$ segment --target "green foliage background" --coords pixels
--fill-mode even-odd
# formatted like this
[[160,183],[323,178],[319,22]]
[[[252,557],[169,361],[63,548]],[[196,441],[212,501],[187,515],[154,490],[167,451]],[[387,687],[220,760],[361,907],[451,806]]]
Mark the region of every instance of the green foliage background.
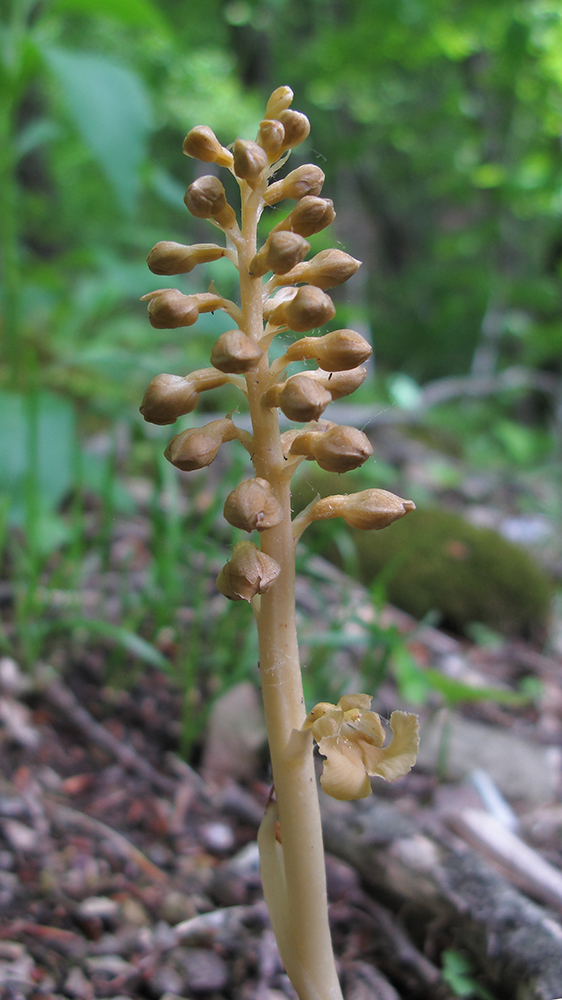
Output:
[[310,0],[241,0],[180,3],[173,0],[7,0],[1,51],[2,227],[4,290],[3,378],[17,386],[25,378],[27,346],[39,355],[42,380],[58,388],[70,380],[73,391],[102,407],[121,404],[125,384],[132,400],[140,375],[124,379],[123,366],[136,354],[135,373],[159,367],[149,355],[156,338],[138,323],[140,307],[131,305],[148,284],[141,259],[152,239],[164,235],[191,240],[199,229],[187,216],[180,197],[197,168],[181,156],[179,141],[192,125],[207,121],[225,142],[252,134],[266,94],[282,81],[295,89],[297,105],[313,119],[312,138],[299,156],[316,158],[327,170],[326,189],[338,200],[340,239],[366,262],[345,305],[373,329],[381,369],[401,368],[418,380],[516,362],[558,368],[562,341],[559,270],[561,257],[562,7],[556,0],[463,4],[449,0]]
[[[113,512],[135,510],[130,497],[113,483],[116,441],[125,437],[134,468],[154,478],[156,491],[170,487],[154,456],[161,433],[141,426],[137,408],[146,383],[160,371],[184,373],[207,364],[211,345],[228,321],[210,316],[187,336],[150,328],[139,295],[167,281],[150,276],[143,261],[149,248],[161,238],[193,243],[209,239],[207,227],[188,216],[181,198],[200,166],[181,155],[181,139],[193,125],[210,124],[224,144],[253,135],[269,92],[282,83],[295,90],[295,105],[312,119],[312,137],[293,155],[292,166],[311,158],[327,172],[325,191],[337,203],[336,239],[365,265],[345,290],[338,291],[338,323],[373,333],[376,374],[362,388],[361,401],[376,409],[414,399],[426,382],[449,376],[492,377],[513,366],[559,378],[562,365],[561,265],[562,261],[562,4],[557,0],[335,0],[47,0],[5,0],[0,8],[0,507],[6,523],[24,529],[31,548],[19,569],[38,584],[49,553],[74,545],[83,527],[60,518],[60,503],[76,484],[103,497],[105,531]],[[557,458],[560,415],[550,396],[537,392],[446,415],[442,422],[482,464],[513,461],[532,472]],[[227,261],[199,269],[181,283],[184,290],[202,290],[213,279],[224,294],[236,294]],[[82,456],[80,442],[101,431],[111,443],[103,454]],[[164,545],[154,579],[164,595],[171,579]],[[222,409],[224,403],[211,395],[207,406]]]

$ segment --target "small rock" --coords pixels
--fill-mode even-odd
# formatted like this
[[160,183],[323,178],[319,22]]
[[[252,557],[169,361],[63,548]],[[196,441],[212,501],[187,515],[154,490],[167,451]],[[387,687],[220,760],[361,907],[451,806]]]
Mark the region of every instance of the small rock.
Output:
[[233,847],[235,842],[233,832],[230,826],[226,824],[218,822],[211,822],[202,825],[199,830],[200,837],[205,847],[209,850],[222,853],[230,851]]
[[441,765],[448,780],[460,780],[478,768],[485,770],[507,798],[537,803],[552,801],[559,784],[561,769],[560,752],[558,748],[541,746],[511,732],[499,729],[493,726],[469,720],[454,712],[446,712],[422,726],[418,764],[433,771]]
[[75,966],[69,972],[64,985],[64,992],[69,996],[78,1000],[92,1000],[94,994],[92,984],[86,978],[81,968]]
[[10,872],[0,871],[0,913],[4,912],[11,903],[18,892],[20,888],[20,883],[16,873]]
[[177,942],[177,935],[171,926],[163,920],[159,920],[153,928],[153,932],[154,946],[161,949],[162,951],[166,951],[174,947]]
[[172,851],[163,844],[153,843],[147,850],[147,855],[152,862],[161,868],[172,867],[175,859]]
[[254,686],[248,682],[242,682],[231,688],[214,703],[206,728],[206,737],[202,765],[202,769],[206,777],[222,782],[231,779],[235,781],[249,781],[256,776],[258,765],[258,752],[265,739],[265,729],[260,698]]
[[33,985],[33,974],[35,966],[33,959],[20,943],[9,941],[0,941],[0,995],[4,995],[1,989],[6,988],[8,996],[13,996],[14,987],[17,987],[27,995],[27,989]]
[[132,897],[127,897],[121,905],[121,914],[124,921],[139,927],[149,925],[150,921],[146,910],[140,902]]
[[10,819],[5,819],[2,824],[2,830],[11,847],[16,851],[20,851],[25,853],[37,851],[39,838],[37,832],[28,826],[16,820]]
[[202,948],[177,948],[175,954],[176,965],[185,972],[185,987],[194,992],[203,992],[220,991],[225,987],[228,981],[228,968],[224,960],[213,951]]
[[0,697],[0,721],[4,726],[9,737],[14,743],[26,748],[35,748],[41,738],[38,729],[31,724],[31,714],[25,705],[8,697]]
[[10,795],[2,795],[0,798],[0,816],[4,818],[20,818],[28,816],[28,809],[26,803],[20,796]]
[[100,896],[94,896],[83,900],[79,905],[77,911],[79,916],[84,919],[98,919],[107,924],[115,920],[118,914],[119,908],[118,903],[108,897]]
[[110,955],[90,956],[85,959],[88,970],[91,974],[101,974],[111,978],[117,976],[124,976],[136,974],[136,969],[129,963],[117,955],[109,954]]
[[259,889],[261,882],[259,871],[259,852],[256,842],[251,842],[229,860],[221,864],[214,870],[209,889],[214,899],[222,906],[238,905],[248,903],[250,899]]
[[175,925],[181,921],[189,919],[195,916],[196,910],[190,898],[181,892],[175,891],[171,891],[166,894],[162,903],[161,912],[162,917],[168,924]]
[[32,682],[30,678],[23,673],[16,661],[8,657],[0,657],[0,689],[7,694],[16,696],[30,689]]
[[160,998],[164,995],[180,995],[183,988],[183,978],[175,969],[168,965],[159,965],[151,976],[147,984],[151,995],[156,998]]
[[399,994],[383,975],[375,968],[366,962],[356,961],[346,976],[346,996],[351,1000],[400,1000]]

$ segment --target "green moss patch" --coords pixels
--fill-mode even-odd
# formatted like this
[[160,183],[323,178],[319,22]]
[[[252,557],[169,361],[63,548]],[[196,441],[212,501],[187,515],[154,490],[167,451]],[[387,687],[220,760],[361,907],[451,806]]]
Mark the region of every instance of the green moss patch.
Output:
[[[463,634],[471,623],[479,622],[507,636],[539,639],[544,636],[551,604],[552,586],[548,577],[530,555],[492,530],[475,527],[455,513],[435,508],[419,509],[381,531],[363,532],[342,526],[341,530],[349,533],[356,549],[359,578],[368,586],[385,569],[387,599],[419,619],[431,611],[440,613],[440,625]],[[296,491],[295,504],[297,508],[310,500],[315,486],[325,495],[330,492],[350,492],[360,487],[347,477],[337,477],[337,483],[324,481],[309,483]],[[342,560],[330,530],[319,524],[309,528],[315,545],[328,558],[341,565]]]

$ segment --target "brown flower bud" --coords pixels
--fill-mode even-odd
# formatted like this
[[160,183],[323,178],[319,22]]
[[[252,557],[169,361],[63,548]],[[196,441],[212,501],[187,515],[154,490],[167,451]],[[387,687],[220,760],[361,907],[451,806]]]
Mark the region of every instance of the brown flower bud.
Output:
[[190,326],[196,322],[200,313],[211,312],[224,307],[227,303],[224,298],[214,293],[197,293],[193,295],[185,295],[177,289],[157,289],[141,297],[141,301],[149,301],[148,311],[151,325],[158,329],[169,329]]
[[324,173],[318,166],[311,164],[304,164],[292,171],[284,178],[271,184],[264,194],[265,204],[272,205],[283,199],[299,200],[307,196],[318,196],[321,190],[325,179]]
[[329,199],[325,199],[312,196],[304,196],[297,204],[288,216],[274,227],[272,232],[289,231],[296,232],[305,238],[319,232],[332,223],[335,218],[335,212],[333,208],[333,202]]
[[350,395],[362,384],[366,377],[368,370],[364,367],[359,367],[347,371],[325,374],[319,370],[310,374],[315,376],[320,384],[330,393],[332,399],[335,400]]
[[207,126],[197,126],[189,132],[183,142],[183,151],[185,155],[195,158],[203,162],[213,162],[224,167],[231,168],[233,164],[233,158],[232,153],[221,145],[211,128]]
[[228,331],[220,335],[213,347],[210,360],[212,365],[221,372],[230,373],[244,373],[255,367],[264,354],[256,342],[241,331],[237,329]]
[[171,329],[193,325],[198,320],[199,310],[194,296],[186,296],[178,289],[159,289],[142,296],[141,301],[148,301],[149,320],[152,326],[157,329]]
[[380,530],[415,509],[415,503],[410,500],[405,500],[387,491],[380,489],[369,489],[355,494],[332,496],[316,501],[307,513],[307,519],[314,520],[342,517],[349,526],[363,530]]
[[175,466],[183,471],[193,471],[209,466],[216,456],[221,445],[226,441],[232,440],[238,436],[237,428],[228,417],[211,422],[201,429],[197,428],[189,429],[173,437],[164,453],[166,458]]
[[233,150],[234,158],[234,169],[237,177],[246,180],[252,187],[258,182],[264,169],[269,166],[269,160],[266,151],[258,144],[249,140],[236,139]]
[[284,150],[291,149],[302,143],[306,139],[310,132],[310,123],[305,114],[292,110],[284,110],[278,115],[278,119],[283,126],[285,133],[283,145]]
[[373,450],[368,438],[363,432],[351,427],[342,427],[335,425],[329,425],[329,429],[317,431],[305,431],[295,437],[290,446],[290,453],[304,455],[309,459],[314,459],[320,467],[327,471],[342,473],[360,467],[371,455]]
[[283,149],[283,144],[285,136],[285,131],[283,126],[279,121],[271,119],[265,119],[260,124],[256,142],[264,149],[268,156],[269,161],[274,162],[280,155]]
[[225,384],[229,380],[224,376],[220,375],[213,369],[209,368],[195,371],[184,377],[168,374],[162,374],[155,377],[150,383],[145,392],[140,411],[146,421],[159,425],[173,424],[178,417],[193,411],[197,405],[200,392],[216,388]]
[[265,117],[267,119],[278,119],[280,113],[290,107],[294,96],[293,92],[289,86],[280,86],[270,96],[267,103]]
[[151,381],[146,389],[140,409],[145,421],[160,425],[165,425],[174,423],[178,417],[194,410],[199,399],[199,395],[188,378],[170,374],[160,374]]
[[284,305],[284,314],[286,322],[290,329],[298,333],[313,329],[322,325],[334,317],[336,310],[330,297],[315,286],[305,285],[298,289],[297,294]]
[[299,373],[292,376],[285,382],[273,387],[264,394],[263,402],[269,406],[278,405],[288,419],[300,422],[317,421],[326,407],[331,401],[332,397],[329,391],[325,388],[313,377],[305,373]]
[[189,273],[197,264],[212,262],[225,256],[226,249],[215,244],[199,244],[188,246],[169,241],[161,241],[154,246],[148,255],[147,264],[152,273],[159,275],[172,275]]
[[270,270],[277,274],[283,274],[293,268],[302,261],[310,249],[310,244],[301,236],[296,233],[284,231],[271,234],[260,250],[251,261],[249,272],[254,277],[261,276]]
[[344,329],[331,332],[321,337],[306,337],[290,345],[285,356],[288,362],[300,360],[314,359],[323,370],[331,372],[345,371],[356,367],[368,359],[372,353],[372,347],[365,338],[353,330]]
[[227,202],[224,188],[219,179],[212,175],[206,175],[199,178],[190,185],[184,197],[184,201],[191,214],[197,218],[207,219],[214,218],[223,229],[232,228],[236,222],[236,216],[234,210]]
[[242,600],[251,601],[252,598],[269,590],[279,575],[280,567],[276,561],[261,551],[249,541],[241,541],[234,546],[232,558],[221,570],[216,581],[217,587],[222,594],[232,600]]
[[255,529],[262,531],[273,527],[280,523],[283,517],[283,509],[266,479],[254,478],[243,482],[227,496],[223,511],[225,519],[233,526],[249,532]]
[[319,253],[310,261],[299,264],[284,276],[284,282],[291,283],[303,281],[322,289],[326,289],[340,285],[349,279],[361,267],[361,262],[355,259],[346,253],[337,249],[328,249]]

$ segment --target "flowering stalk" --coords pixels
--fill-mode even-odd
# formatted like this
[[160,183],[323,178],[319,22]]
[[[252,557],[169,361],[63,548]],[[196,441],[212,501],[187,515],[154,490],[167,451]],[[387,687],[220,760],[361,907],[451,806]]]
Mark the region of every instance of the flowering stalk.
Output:
[[[240,484],[226,499],[224,515],[232,525],[260,535],[260,548],[251,541],[239,542],[217,578],[218,589],[231,600],[250,600],[257,620],[261,681],[275,789],[258,835],[264,892],[282,958],[300,1000],[342,1000],[330,939],[320,815],[312,747],[315,739],[326,760],[323,789],[338,798],[356,798],[371,793],[369,776],[377,774],[389,781],[410,769],[415,759],[418,732],[415,717],[395,712],[391,718],[392,742],[385,747],[386,731],[367,695],[347,696],[336,706],[321,702],[306,716],[295,623],[295,542],[311,521],[339,516],[355,527],[381,529],[415,506],[380,489],[319,500],[292,520],[289,483],[301,461],[315,459],[322,468],[340,472],[359,467],[373,451],[364,433],[319,419],[329,401],[354,391],[366,375],[361,365],[372,353],[369,345],[356,331],[336,330],[321,337],[308,335],[292,344],[283,357],[270,363],[267,350],[278,331],[310,332],[335,317],[335,307],[325,290],[346,281],[361,265],[349,255],[334,248],[305,261],[310,248],[307,238],[330,224],[335,215],[331,201],[319,196],[325,176],[316,165],[302,165],[282,179],[270,182],[290,151],[307,137],[310,127],[305,116],[290,109],[293,93],[283,86],[271,95],[255,142],[237,139],[230,152],[207,126],[198,126],[187,135],[183,148],[188,155],[229,169],[240,185],[240,222],[218,177],[202,176],[189,187],[184,202],[195,217],[208,219],[225,232],[226,247],[204,243],[189,247],[163,241],[155,246],[147,259],[154,274],[178,274],[225,256],[239,269],[240,306],[214,292],[184,295],[177,289],[159,289],[148,294],[150,322],[157,328],[191,326],[202,312],[222,308],[238,326],[220,336],[211,353],[211,366],[184,377],[160,374],[148,386],[140,411],[147,420],[164,425],[195,409],[201,391],[232,382],[248,396],[252,434],[238,429],[229,417],[180,433],[169,443],[165,456],[183,472],[203,468],[213,460],[222,444],[236,438],[249,452],[256,476]],[[288,198],[298,202],[285,219],[277,224],[261,248],[257,247],[257,225],[264,207]],[[311,359],[319,368],[282,378],[289,364]],[[280,433],[278,409],[306,427]]]

